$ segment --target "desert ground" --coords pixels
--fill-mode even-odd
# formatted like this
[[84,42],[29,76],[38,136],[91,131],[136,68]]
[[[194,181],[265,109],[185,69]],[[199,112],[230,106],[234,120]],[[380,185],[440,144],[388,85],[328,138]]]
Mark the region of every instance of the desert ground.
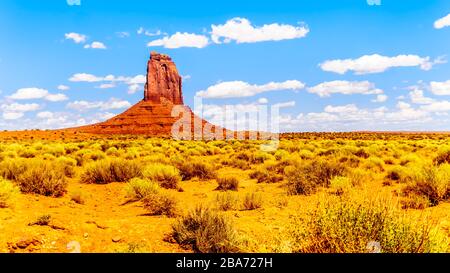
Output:
[[265,141],[185,141],[139,136],[104,136],[61,131],[0,132],[0,252],[219,252],[324,252],[328,253],[369,252],[450,252],[450,135],[426,133],[323,133],[283,134],[276,150],[266,152],[259,148]]

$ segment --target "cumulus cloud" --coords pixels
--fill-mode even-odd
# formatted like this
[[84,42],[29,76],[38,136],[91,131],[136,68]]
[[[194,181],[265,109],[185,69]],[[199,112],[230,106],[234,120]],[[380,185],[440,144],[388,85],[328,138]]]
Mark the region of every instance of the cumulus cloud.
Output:
[[8,120],[15,120],[20,118],[24,116],[24,113],[22,112],[5,112],[2,114],[3,118],[3,119]]
[[122,83],[128,85],[128,93],[133,94],[143,88],[142,85],[146,83],[146,75],[138,75],[130,77],[124,76],[116,76],[112,75],[102,76],[97,76],[92,74],[84,73],[76,73],[69,78],[69,81],[76,82],[87,82],[91,83],[96,82],[105,82],[96,87],[101,89],[112,88],[116,86],[116,83]]
[[430,89],[433,94],[441,96],[446,95],[450,95],[450,80],[448,80],[444,82],[438,82],[432,81],[430,84]]
[[222,82],[215,85],[208,87],[206,90],[198,91],[195,96],[206,98],[227,98],[250,97],[262,93],[271,91],[292,90],[298,90],[303,89],[305,85],[301,82],[296,80],[289,80],[284,82],[272,82],[262,85],[250,84],[246,82],[240,81],[236,81]]
[[49,119],[54,117],[54,113],[52,112],[47,111],[43,111],[43,112],[36,113],[38,114],[36,116],[41,119]]
[[71,102],[67,104],[67,108],[79,111],[86,111],[94,109],[109,110],[113,110],[127,108],[131,106],[131,104],[127,101],[114,98],[109,99],[111,100],[105,101],[97,101],[93,102],[85,101],[84,100]]
[[71,40],[78,44],[83,43],[85,43],[87,39],[87,37],[86,35],[73,32],[69,33],[66,33],[65,35],[65,39],[67,40]]
[[445,62],[441,57],[431,62],[430,57],[422,57],[415,55],[400,55],[393,57],[384,56],[377,54],[365,55],[356,59],[346,59],[328,60],[320,64],[321,69],[325,71],[341,74],[344,74],[352,70],[355,74],[359,75],[363,74],[380,73],[394,67],[419,67],[423,70],[430,70],[434,64]]
[[318,95],[321,97],[328,97],[332,94],[336,94],[337,93],[346,95],[357,94],[369,95],[374,94],[378,95],[383,93],[383,90],[375,88],[374,84],[367,81],[332,81],[321,83],[313,87],[307,89],[309,93],[313,93]]
[[163,37],[163,38],[152,41],[146,45],[150,47],[158,46],[162,46],[166,48],[172,49],[184,47],[202,48],[206,47],[209,43],[208,37],[201,35],[184,32],[185,33],[177,32],[170,36]]
[[59,85],[57,88],[57,89],[62,91],[66,91],[70,89],[70,87],[65,85]]
[[86,73],[76,73],[78,74],[74,74],[70,79],[69,77],[69,81],[74,82],[97,82],[105,80],[103,79],[105,78],[95,76],[95,75],[90,74]]
[[425,111],[437,113],[444,112],[449,112],[450,110],[450,102],[445,100],[443,101],[433,101],[432,103],[425,105],[421,106],[421,109]]
[[52,94],[47,91],[49,90],[38,88],[33,87],[29,88],[23,88],[19,89],[14,93],[12,95],[8,96],[8,98],[16,100],[22,100],[39,99],[43,99],[54,102],[59,101],[67,100],[68,99],[66,95],[60,93],[56,94]]
[[377,103],[381,103],[387,101],[388,97],[388,96],[384,94],[381,94],[377,95],[375,99],[371,101]]
[[450,26],[450,14],[447,15],[439,19],[434,22],[434,28],[438,29],[442,29],[442,28]]
[[251,43],[269,41],[276,41],[301,38],[305,37],[310,30],[306,27],[301,25],[297,26],[274,23],[261,26],[254,26],[248,19],[235,17],[229,20],[224,25],[212,25],[211,37],[214,43],[227,43],[234,41],[237,43]]
[[98,86],[97,87],[97,88],[102,89],[108,89],[116,87],[117,86],[113,83],[106,83],[102,84]]
[[24,112],[35,111],[39,109],[40,107],[40,105],[35,103],[25,104],[14,103],[10,104],[2,104],[1,107],[2,111],[7,112]]
[[104,43],[96,41],[95,41],[90,44],[87,44],[83,47],[86,49],[107,49],[107,48]]
[[427,97],[424,96],[424,92],[416,87],[414,87],[412,91],[409,94],[410,99],[412,103],[417,104],[430,104],[434,102],[434,99]]

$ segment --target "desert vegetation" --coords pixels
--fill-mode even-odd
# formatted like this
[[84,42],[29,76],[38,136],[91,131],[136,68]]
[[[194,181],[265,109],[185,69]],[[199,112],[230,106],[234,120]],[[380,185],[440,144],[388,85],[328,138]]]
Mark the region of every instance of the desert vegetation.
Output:
[[[68,243],[74,240],[80,243],[83,252],[165,252],[170,251],[219,252],[434,252],[449,252],[450,226],[450,153],[449,136],[442,134],[285,134],[276,150],[264,151],[259,147],[264,141],[185,141],[140,137],[98,137],[86,135],[73,135],[71,139],[53,138],[32,138],[3,136],[0,142],[0,219],[7,219],[0,226],[0,251],[51,252],[66,252]],[[36,244],[20,248],[16,247],[21,238],[31,236]]]

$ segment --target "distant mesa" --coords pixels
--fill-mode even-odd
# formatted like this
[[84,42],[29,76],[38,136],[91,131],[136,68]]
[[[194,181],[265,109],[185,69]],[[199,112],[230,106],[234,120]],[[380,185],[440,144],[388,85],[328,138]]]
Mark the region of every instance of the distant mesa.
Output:
[[[182,78],[179,74],[175,64],[168,55],[151,52],[147,67],[147,73],[146,82],[144,90],[144,98],[136,104],[124,112],[104,122],[75,128],[65,129],[74,132],[97,134],[138,134],[162,137],[169,137],[173,136],[172,128],[183,128],[180,130],[186,132],[186,127],[190,128],[191,135],[182,135],[178,138],[192,139],[195,131],[207,131],[224,136],[231,132],[213,125],[195,115],[188,106],[184,106],[182,90]],[[197,127],[193,126],[197,123]]]

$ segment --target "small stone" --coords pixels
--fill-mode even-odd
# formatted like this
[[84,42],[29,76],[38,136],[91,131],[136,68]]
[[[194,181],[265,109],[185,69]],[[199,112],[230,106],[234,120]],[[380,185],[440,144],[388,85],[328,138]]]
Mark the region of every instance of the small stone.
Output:
[[116,236],[112,238],[112,241],[115,243],[117,243],[121,241],[123,239],[121,237],[117,236]]
[[88,233],[84,233],[83,237],[84,235],[84,238],[88,238],[89,236],[89,234]]

